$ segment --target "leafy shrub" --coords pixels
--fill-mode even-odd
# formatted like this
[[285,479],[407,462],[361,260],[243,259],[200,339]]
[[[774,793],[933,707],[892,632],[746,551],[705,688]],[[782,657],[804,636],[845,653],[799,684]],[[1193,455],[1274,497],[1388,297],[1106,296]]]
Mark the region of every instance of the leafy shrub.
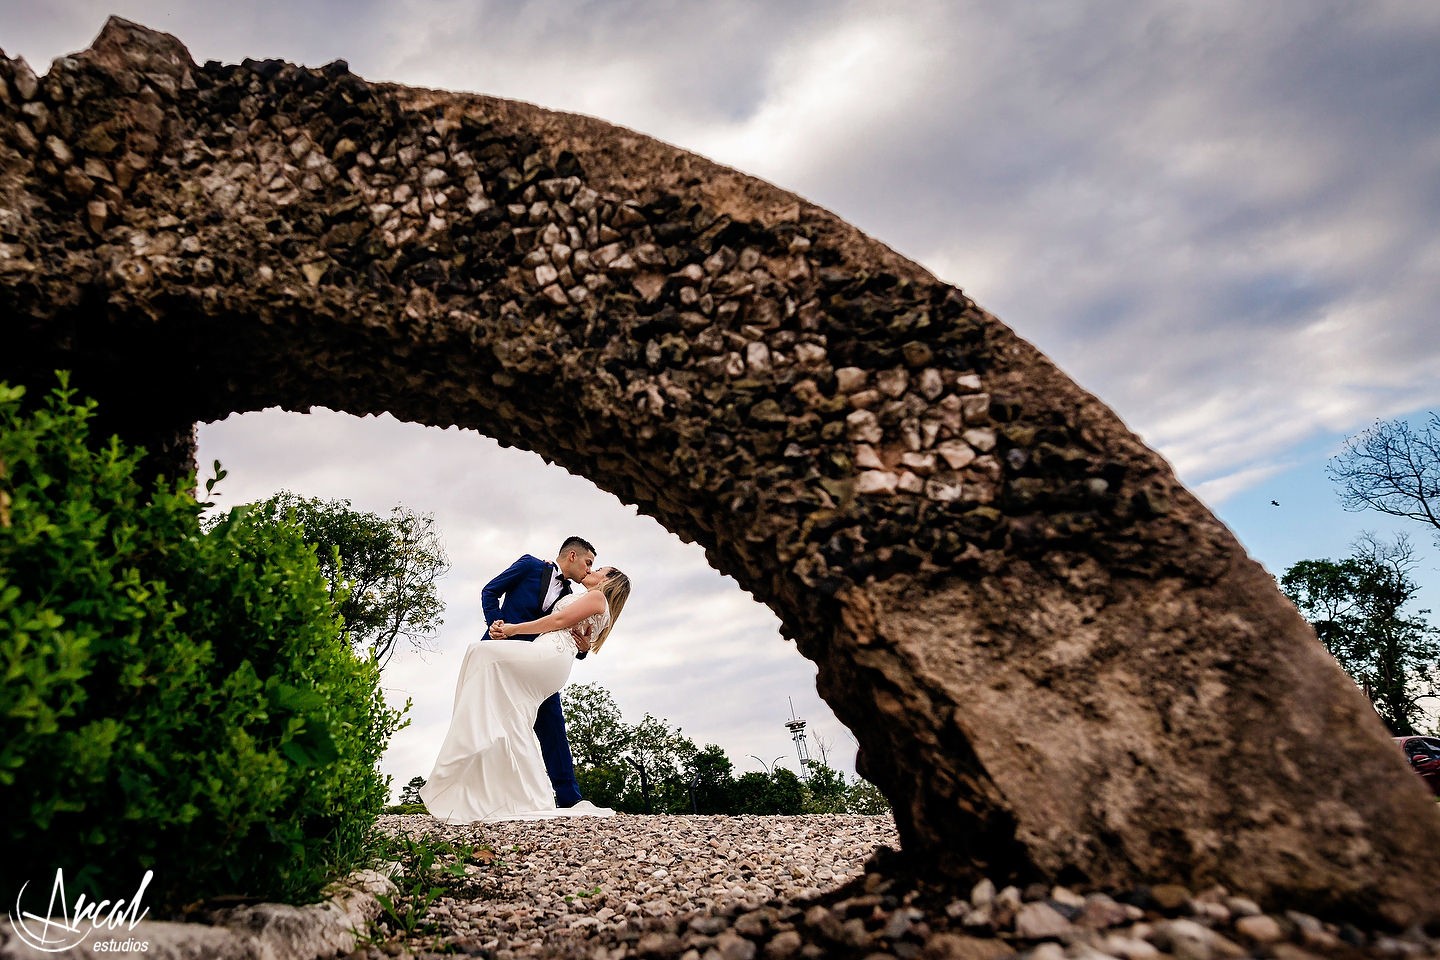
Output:
[[845,802],[847,812],[859,814],[874,815],[892,813],[892,808],[890,802],[876,785],[862,778],[855,777],[847,789]]
[[404,714],[387,708],[379,691],[377,666],[353,653],[313,553],[294,526],[249,520],[239,511],[204,530],[190,477],[144,489],[134,475],[139,455],[113,439],[92,449],[89,428],[94,401],[76,402],[62,375],[61,385],[37,410],[21,412],[23,388],[0,385],[0,667],[0,826],[10,874],[23,863],[28,877],[47,887],[56,867],[64,867],[70,900],[81,890],[98,899],[131,895],[146,868],[156,871],[145,901],[156,913],[217,894],[237,894],[295,901],[314,898],[326,880],[364,862],[367,839],[389,791],[375,764]]
[[627,777],[626,771],[617,765],[592,766],[588,767],[576,765],[575,770],[577,783],[582,797],[592,802],[598,806],[624,809],[621,805],[625,795],[624,789]]
[[734,812],[741,814],[774,815],[793,815],[805,813],[805,796],[803,783],[793,772],[777,765],[769,774],[755,771],[745,773],[735,781],[734,792],[735,801]]
[[428,808],[422,803],[398,803],[385,806],[382,812],[386,814],[404,815],[419,814],[428,814]]
[[822,814],[841,813],[847,812],[847,784],[843,774],[824,763],[813,761],[805,761],[806,775],[804,782],[804,797],[803,808],[806,813]]
[[692,809],[699,814],[720,814],[729,812],[735,803],[733,765],[719,745],[707,744],[705,748],[694,755],[686,765],[686,774],[692,798]]

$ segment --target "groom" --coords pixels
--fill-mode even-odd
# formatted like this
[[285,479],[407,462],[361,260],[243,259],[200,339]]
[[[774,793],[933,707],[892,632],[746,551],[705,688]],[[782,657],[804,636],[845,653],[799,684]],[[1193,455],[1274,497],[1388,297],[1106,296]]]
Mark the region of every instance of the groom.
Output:
[[[560,598],[572,592],[571,581],[578,582],[590,572],[597,551],[587,540],[573,536],[565,539],[553,564],[526,554],[482,588],[482,607],[487,626],[499,619],[511,624],[534,620],[549,613]],[[557,692],[540,705],[534,728],[556,797],[557,807],[568,808],[582,802],[575,774],[559,696]],[[534,640],[534,634],[514,636],[516,640]],[[585,658],[583,651],[576,658]]]

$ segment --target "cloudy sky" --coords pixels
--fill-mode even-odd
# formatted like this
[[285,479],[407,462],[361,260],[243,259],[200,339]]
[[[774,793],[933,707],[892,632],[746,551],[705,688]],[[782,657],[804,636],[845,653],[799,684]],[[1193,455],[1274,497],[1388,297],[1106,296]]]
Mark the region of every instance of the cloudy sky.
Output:
[[[1434,0],[1130,2],[804,2],[353,0],[220,3],[209,0],[0,0],[0,47],[43,71],[52,57],[86,47],[111,12],[178,35],[197,61],[279,58],[314,66],[341,58],[366,79],[496,94],[615,121],[769,180],[826,207],[957,285],[1056,360],[1162,453],[1274,574],[1305,557],[1342,556],[1358,531],[1405,528],[1340,510],[1322,469],[1342,439],[1381,418],[1417,417],[1440,407],[1440,6]],[[459,653],[480,631],[479,587],[521,552],[550,556],[566,533],[579,532],[636,579],[636,595],[604,656],[579,664],[572,679],[604,682],[632,722],[648,711],[725,748],[741,770],[790,757],[788,697],[828,744],[835,765],[853,770],[854,741],[814,694],[814,669],[778,636],[778,621],[689,546],[587,482],[473,433],[335,415],[261,412],[201,428],[201,459],[225,462],[224,500],[234,504],[284,488],[383,512],[396,502],[436,516],[454,566],[444,585],[447,621],[431,654],[397,656],[385,681],[396,699],[414,698],[413,725],[396,737],[385,766],[400,782],[428,771],[448,717]],[[1440,551],[1414,526],[1429,603],[1440,601]]]

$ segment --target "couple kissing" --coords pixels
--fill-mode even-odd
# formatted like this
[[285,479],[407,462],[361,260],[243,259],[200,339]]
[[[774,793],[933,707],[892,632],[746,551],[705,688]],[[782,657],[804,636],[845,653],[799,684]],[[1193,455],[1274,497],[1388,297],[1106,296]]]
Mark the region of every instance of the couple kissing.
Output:
[[[576,660],[601,651],[631,591],[628,577],[614,567],[594,567],[595,547],[578,536],[565,539],[553,563],[525,554],[482,589],[482,605],[489,632],[468,647],[460,669],[451,722],[431,774],[419,792],[432,816],[450,823],[613,815],[613,810],[597,807],[579,795],[559,694]],[[571,584],[586,588],[577,594]]]

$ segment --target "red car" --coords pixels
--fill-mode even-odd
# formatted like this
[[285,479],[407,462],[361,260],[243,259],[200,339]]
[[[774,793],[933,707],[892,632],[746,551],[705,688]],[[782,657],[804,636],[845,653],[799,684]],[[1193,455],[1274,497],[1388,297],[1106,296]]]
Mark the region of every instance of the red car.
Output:
[[1400,745],[1412,767],[1425,781],[1434,794],[1440,797],[1440,738],[1417,736],[1395,738],[1396,742]]

